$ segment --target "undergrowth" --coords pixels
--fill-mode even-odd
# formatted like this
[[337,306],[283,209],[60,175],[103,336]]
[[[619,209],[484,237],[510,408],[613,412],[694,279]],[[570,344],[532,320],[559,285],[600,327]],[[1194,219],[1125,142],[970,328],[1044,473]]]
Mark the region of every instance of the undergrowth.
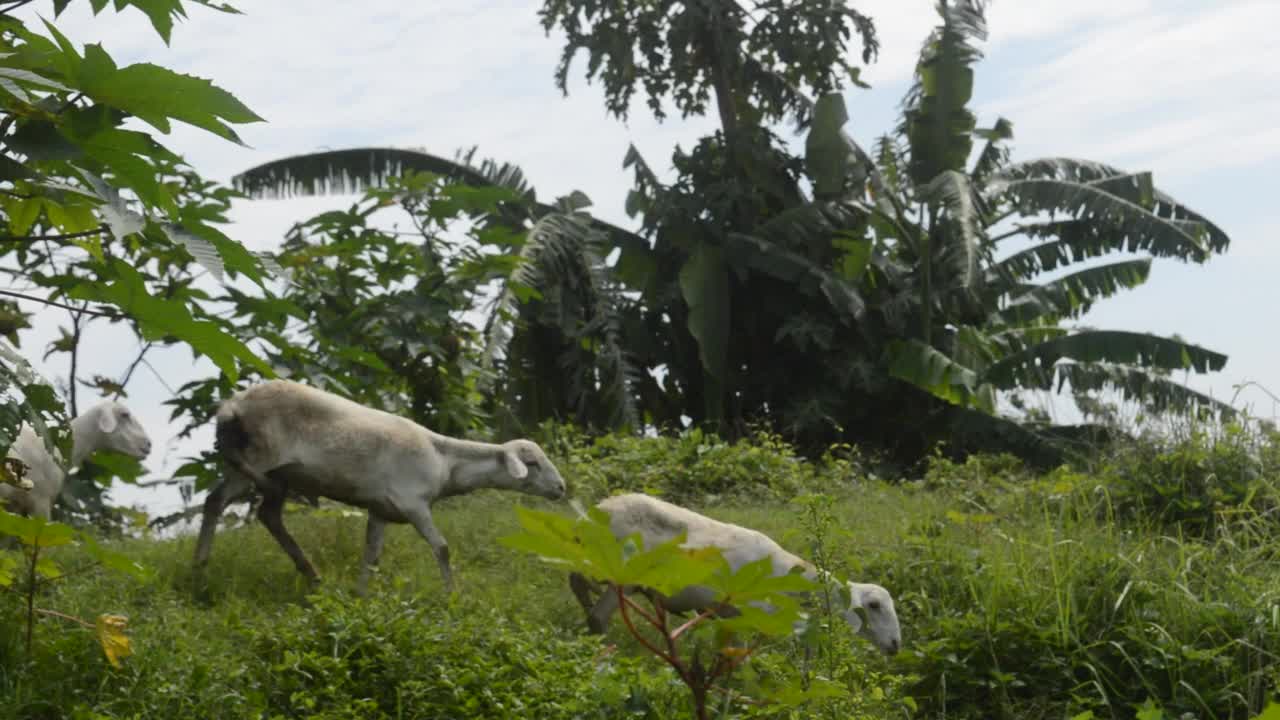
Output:
[[[894,593],[903,630],[904,651],[886,660],[861,640],[840,637],[826,656],[808,657],[787,641],[775,642],[750,662],[754,678],[824,676],[857,691],[858,703],[836,707],[815,703],[787,713],[750,705],[731,708],[735,717],[974,718],[1135,718],[1143,707],[1161,707],[1165,716],[1243,720],[1259,713],[1280,685],[1280,546],[1275,517],[1275,445],[1254,436],[1209,435],[1156,449],[1139,445],[1099,454],[1094,467],[1034,474],[1010,457],[973,457],[962,464],[935,457],[921,478],[892,483],[868,477],[855,453],[845,449],[816,464],[800,460],[775,438],[728,444],[692,433],[665,439],[606,438],[595,443],[564,433],[548,447],[578,497],[588,501],[621,490],[649,490],[721,518],[758,528],[798,553],[814,557],[858,580],[883,584]],[[636,650],[616,623],[604,640],[588,636],[562,572],[495,542],[516,529],[515,503],[569,514],[567,505],[488,491],[440,503],[436,521],[450,542],[459,584],[458,596],[446,599],[428,546],[407,527],[393,527],[371,598],[351,596],[363,535],[363,517],[337,506],[292,512],[286,520],[327,581],[312,597],[286,557],[259,525],[223,530],[215,542],[207,601],[196,602],[189,570],[193,539],[124,541],[113,546],[152,570],[144,582],[113,573],[73,576],[50,590],[49,605],[72,614],[110,612],[128,615],[135,652],[119,671],[108,666],[91,636],[40,620],[35,655],[27,662],[21,648],[18,604],[0,597],[0,719],[200,717],[434,718],[438,717],[685,718],[690,710],[677,680],[656,661]]]

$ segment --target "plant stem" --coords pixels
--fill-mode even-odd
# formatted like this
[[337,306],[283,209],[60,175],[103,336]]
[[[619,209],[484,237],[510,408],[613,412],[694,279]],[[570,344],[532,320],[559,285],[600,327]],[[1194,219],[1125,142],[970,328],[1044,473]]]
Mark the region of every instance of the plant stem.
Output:
[[81,316],[78,312],[72,312],[72,341],[70,351],[70,372],[68,384],[69,403],[72,418],[79,417],[78,406],[77,380],[78,364],[78,352],[82,335]]
[[7,290],[0,290],[0,295],[8,296],[39,303],[50,306],[77,312],[92,316],[112,319],[116,319],[122,316],[114,312],[110,312],[80,308],[55,301]]
[[38,537],[36,542],[32,547],[28,572],[28,582],[26,590],[27,609],[25,643],[27,658],[31,659],[33,640],[34,620],[35,616],[34,599],[36,591],[37,575],[36,569],[38,561],[39,552]]
[[73,233],[31,236],[0,236],[0,242],[14,242],[19,241],[30,242],[54,240],[62,240],[82,238],[100,234],[108,229],[106,225],[101,225],[95,229]]
[[76,617],[48,609],[36,608],[33,612],[65,620],[76,623],[88,629],[95,629],[95,625]]

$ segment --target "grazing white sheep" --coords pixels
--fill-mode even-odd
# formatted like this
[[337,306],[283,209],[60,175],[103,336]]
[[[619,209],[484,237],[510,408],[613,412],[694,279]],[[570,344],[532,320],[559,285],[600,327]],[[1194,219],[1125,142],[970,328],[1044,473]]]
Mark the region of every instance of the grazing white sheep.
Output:
[[528,439],[496,444],[467,441],[441,435],[402,417],[364,406],[316,388],[289,381],[273,380],[248,388],[222,403],[217,413],[217,447],[227,466],[226,478],[207,497],[194,560],[197,571],[207,563],[217,522],[227,503],[248,493],[255,484],[264,496],[257,515],[304,576],[318,581],[317,572],[281,522],[286,492],[329,498],[368,510],[366,542],[357,588],[364,593],[371,570],[379,563],[386,523],[410,523],[430,544],[449,592],[454,591],[447,542],[432,520],[431,505],[435,500],[486,488],[508,489],[559,500],[565,494],[565,481],[540,448]]
[[[49,519],[53,505],[62,491],[66,474],[61,464],[62,458],[52,456],[43,441],[29,424],[23,424],[8,453],[8,457],[17,459],[27,465],[26,478],[31,484],[30,489],[0,484],[0,503],[13,512]],[[119,402],[108,400],[93,406],[71,421],[72,449],[71,468],[76,468],[92,453],[102,449],[114,450],[143,460],[151,451],[151,440],[130,410]]]
[[[610,515],[610,530],[619,539],[639,533],[646,548],[668,541],[683,533],[688,534],[683,548],[717,547],[734,572],[746,564],[768,557],[772,560],[772,575],[781,576],[799,567],[805,577],[813,581],[836,582],[830,575],[820,572],[810,563],[785,550],[774,541],[758,531],[715,520],[682,507],[642,494],[627,494],[607,498],[596,506]],[[855,631],[868,639],[887,655],[895,654],[900,646],[900,629],[891,594],[879,585],[847,582],[852,604],[836,611]],[[588,626],[592,632],[603,633],[619,603],[615,588],[608,585],[597,599],[590,597],[598,584],[577,573],[570,575],[571,588],[587,614]],[[678,613],[705,609],[714,603],[715,593],[705,586],[690,586],[667,598],[657,598],[668,611]],[[868,619],[864,625],[857,611],[860,607]],[[624,588],[626,593],[648,590],[640,588]]]

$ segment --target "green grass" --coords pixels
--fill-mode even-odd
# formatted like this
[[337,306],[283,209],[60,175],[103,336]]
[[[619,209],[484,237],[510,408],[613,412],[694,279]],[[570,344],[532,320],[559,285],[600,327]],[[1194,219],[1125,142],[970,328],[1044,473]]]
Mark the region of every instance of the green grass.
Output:
[[[35,657],[28,663],[21,649],[17,603],[0,599],[0,718],[257,717],[689,717],[681,687],[657,661],[636,651],[617,622],[604,642],[586,635],[563,571],[500,545],[496,539],[516,529],[514,504],[570,512],[567,505],[490,492],[440,503],[436,520],[449,542],[459,593],[446,599],[430,548],[407,526],[393,527],[369,600],[351,597],[363,538],[363,519],[333,510],[292,512],[286,521],[325,579],[324,591],[313,597],[285,555],[258,524],[220,531],[208,570],[209,596],[196,600],[189,568],[193,539],[125,541],[117,546],[153,571],[145,583],[107,572],[70,577],[40,599],[41,606],[90,618],[107,611],[128,614],[135,652],[120,671],[108,667],[90,633],[50,620],[39,621]],[[1273,521],[1263,517],[1219,523],[1213,536],[1189,535],[1154,520],[1116,518],[1102,477],[1061,471],[1036,479],[999,460],[936,464],[924,482],[889,484],[804,468],[833,499],[817,506],[834,515],[837,530],[820,537],[831,563],[855,579],[883,584],[896,596],[905,650],[886,660],[861,641],[853,644],[842,680],[865,699],[853,709],[812,707],[795,717],[1063,718],[1088,710],[1096,717],[1134,718],[1138,706],[1150,698],[1170,717],[1249,719],[1261,709],[1280,683],[1280,549]],[[718,517],[760,529],[804,555],[816,537],[803,505],[765,494],[689,504]],[[784,642],[752,661],[766,674],[795,665],[795,652]],[[75,550],[62,550],[60,561],[74,568]]]

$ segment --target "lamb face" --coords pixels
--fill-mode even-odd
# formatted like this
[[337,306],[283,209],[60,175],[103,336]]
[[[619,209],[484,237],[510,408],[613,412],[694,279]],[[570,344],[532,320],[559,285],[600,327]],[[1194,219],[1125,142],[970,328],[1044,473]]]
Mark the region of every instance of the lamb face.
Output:
[[133,413],[120,402],[109,401],[99,405],[95,410],[97,414],[96,423],[97,428],[102,434],[103,448],[126,454],[141,460],[149,455],[152,445],[151,440]]
[[536,443],[522,439],[507,442],[503,444],[506,471],[520,484],[520,488],[527,492],[554,500],[563,498],[566,491],[566,484],[558,470]]
[[[856,633],[866,638],[884,653],[891,656],[899,651],[901,644],[901,635],[899,622],[891,594],[880,585],[849,582],[848,587],[853,605],[841,614]],[[861,619],[866,616],[866,623]]]

